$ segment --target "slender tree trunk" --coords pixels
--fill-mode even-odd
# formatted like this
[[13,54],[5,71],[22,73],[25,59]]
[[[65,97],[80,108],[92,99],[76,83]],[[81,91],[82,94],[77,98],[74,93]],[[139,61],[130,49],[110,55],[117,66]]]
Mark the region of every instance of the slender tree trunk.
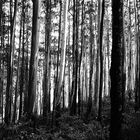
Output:
[[20,24],[20,29],[19,42],[19,46],[18,59],[17,73],[16,85],[15,94],[14,108],[13,118],[13,122],[17,121],[16,120],[16,117],[17,113],[16,115],[17,111],[16,113],[17,109],[17,99],[18,93],[19,83],[19,79],[20,67],[19,69],[20,65],[20,61],[21,47],[21,40],[22,34],[21,36],[22,32],[22,17],[21,15]]
[[[2,85],[1,94],[1,103],[2,107],[1,105],[2,109],[2,124],[4,120],[3,121],[4,114],[4,110],[3,112],[4,108],[4,103],[3,105],[4,101],[3,103],[4,99],[4,95],[3,97],[4,93],[3,91],[4,87],[4,78],[2,78],[2,82],[1,85],[2,83],[1,87]],[[1,36],[2,34],[1,39],[1,49],[4,55],[5,52],[4,49],[5,44],[4,33],[4,26],[1,26]],[[5,17],[2,13],[1,18],[1,24],[4,25],[5,25]],[[2,62],[2,72],[1,70],[2,74],[3,76],[4,74],[4,70],[5,66],[4,65],[5,63],[3,62],[5,62],[3,58],[1,64]]]
[[47,115],[50,111],[50,103],[49,92],[50,80],[49,82],[50,78],[49,80],[50,71],[49,67],[50,61],[50,37],[51,29],[50,31],[51,27],[51,1],[49,0],[47,1],[46,2],[46,25],[45,29],[46,27],[45,32],[46,32],[45,35],[45,66],[44,77],[44,81],[43,86],[44,84],[44,89],[43,93],[44,91],[43,104],[43,116],[46,117],[47,117]]
[[3,49],[2,38],[3,34],[2,33],[2,17],[3,19],[2,14],[3,10],[2,9],[3,4],[1,0],[0,1],[0,14],[1,12],[0,17],[0,35],[1,33],[0,46],[1,46],[0,49],[0,109],[2,109],[3,111],[2,104],[3,90],[3,82],[2,75],[3,71],[2,66],[2,60],[3,62],[2,57],[2,47]]
[[22,103],[23,99],[24,85],[24,84],[25,78],[24,80],[25,72],[25,66],[24,68],[25,64],[24,66],[25,62],[25,59],[24,61],[25,56],[25,52],[24,54],[25,48],[24,41],[25,41],[24,37],[25,31],[25,15],[24,11],[25,13],[24,6],[24,0],[23,0],[22,4],[23,8],[22,11],[23,9],[22,13],[23,17],[23,28],[22,43],[22,59],[21,68],[20,73],[21,71],[20,76],[20,100],[19,115],[19,121],[23,112],[23,101]]
[[71,100],[70,112],[70,116],[71,115],[75,114],[73,113],[76,112],[76,99],[75,99],[76,97],[75,92],[76,94],[75,89],[75,74],[76,76],[75,67],[75,43],[76,29],[75,31],[76,23],[76,19],[75,21],[76,15],[76,10],[75,6],[76,8],[76,4],[75,0],[73,0],[73,43],[72,47],[73,59],[73,67],[72,82],[71,96],[70,100]]
[[59,113],[61,102],[61,97],[63,96],[61,96],[63,84],[64,79],[65,67],[66,51],[66,37],[67,21],[67,16],[68,8],[69,0],[68,0],[64,2],[64,10],[63,19],[64,23],[62,31],[63,32],[62,35],[61,53],[60,66],[60,70],[59,77],[57,83],[58,81],[58,87],[57,94],[55,102],[55,109],[56,113],[55,116],[56,118],[60,116],[60,111]]
[[68,52],[68,107],[70,110],[70,101],[71,103],[70,99],[71,87],[71,65],[70,58],[71,54],[69,53],[70,43],[70,19],[69,21],[69,28],[68,41],[68,46],[67,50]]
[[[25,82],[26,80],[25,85],[24,100],[24,114],[28,112],[28,90],[29,76],[29,31],[28,30],[29,26],[27,22],[26,27],[26,51],[25,66]],[[26,17],[27,18],[29,14],[29,10],[27,8],[27,12]]]
[[96,73],[95,84],[96,82],[95,87],[94,102],[95,107],[98,109],[99,109],[99,97],[98,99],[99,95],[99,93],[100,89],[99,91],[100,83],[100,26],[101,12],[101,2],[102,1],[98,0],[98,14],[97,25],[96,25],[98,29],[98,34],[97,39],[98,37],[97,42],[97,47],[96,62]]
[[78,87],[78,113],[80,116],[81,112],[81,94],[82,90],[81,85],[81,78],[82,80],[81,73],[81,66],[83,53],[83,49],[84,37],[84,31],[83,27],[84,23],[84,0],[82,1],[82,5],[81,20],[82,20],[81,23],[82,21],[81,26],[81,51],[79,55],[79,72]]
[[[85,33],[84,28],[84,21],[85,17],[84,12],[85,8],[84,10],[84,5],[85,1],[83,0],[82,2],[82,6],[81,19],[81,23],[82,21],[81,26],[81,48],[80,59],[79,66],[80,64],[79,69],[79,90],[80,92],[78,96],[79,99],[78,102],[79,100],[78,105],[78,114],[81,115],[82,115],[83,111],[83,86],[84,80],[83,79],[83,75],[81,75],[80,70],[81,69],[83,70],[81,71],[85,71],[81,68],[84,66],[80,66],[82,65],[82,59],[84,51],[84,31]],[[82,86],[80,89],[81,84]]]
[[79,33],[79,4],[78,0],[76,0],[75,6],[77,6],[75,8],[76,12],[75,19],[76,23],[75,30],[76,31],[75,36],[75,63],[74,61],[75,65],[75,84],[74,93],[74,97],[72,103],[72,110],[74,111],[70,112],[74,115],[76,114],[77,108],[77,102],[76,104],[78,89],[78,63],[79,53],[78,49],[79,45],[78,43]]
[[32,31],[32,35],[31,50],[30,63],[29,78],[28,95],[28,113],[29,115],[33,113],[34,113],[35,109],[35,101],[36,95],[37,79],[37,75],[38,59],[38,53],[39,37],[39,21],[40,5],[40,0],[33,0],[33,16]]
[[129,55],[129,59],[128,74],[128,82],[129,80],[128,85],[128,92],[129,100],[133,99],[132,98],[132,65],[131,67],[132,63],[132,45],[131,41],[132,43],[131,37],[132,39],[131,26],[131,22],[132,24],[131,17],[131,5],[130,0],[128,2],[130,3],[128,4],[129,10],[129,28],[128,26],[129,34],[128,41]]
[[105,9],[104,11],[105,5],[105,0],[103,0],[102,3],[102,10],[101,14],[100,29],[100,81],[99,96],[99,105],[98,116],[98,120],[101,121],[101,117],[102,103],[102,95],[103,81],[103,54],[102,50],[103,52],[102,45],[103,40],[102,42],[103,38],[103,27],[104,13]]
[[57,53],[57,67],[55,81],[54,97],[53,104],[53,113],[52,117],[53,115],[52,120],[52,125],[53,123],[53,122],[55,118],[54,119],[55,115],[55,112],[54,114],[55,109],[55,105],[57,94],[59,94],[57,91],[58,87],[58,83],[59,69],[59,56],[60,50],[61,36],[62,38],[61,31],[61,24],[62,20],[61,22],[62,18],[62,0],[59,1],[60,7],[60,11],[59,15],[60,13],[59,18],[59,33],[58,42],[58,46],[57,50],[58,48]]
[[135,88],[135,111],[137,111],[139,105],[138,104],[140,103],[140,99],[138,102],[139,89],[140,91],[139,86],[140,81],[139,72],[139,68],[140,66],[139,61],[140,63],[139,58],[140,58],[139,51],[139,47],[140,41],[139,43],[140,38],[139,27],[138,12],[138,9],[136,8],[138,5],[137,1],[135,0],[134,1],[135,17],[136,23],[135,21],[136,25],[135,24],[136,28],[136,31],[137,35],[136,39],[137,49],[135,50],[137,50],[136,65],[136,73],[135,71],[136,75]]
[[[93,71],[93,65],[94,61],[93,56],[93,47],[94,41],[93,26],[93,21],[92,23],[93,20],[92,13],[91,11],[89,17],[90,15],[90,70],[89,85],[89,92],[88,103],[86,115],[86,119],[88,119],[88,115],[91,113],[92,105],[92,100],[93,86],[92,87],[93,83],[92,85]],[[93,3],[91,3],[90,8],[92,12],[92,9]]]
[[[122,112],[126,111],[125,110],[125,98],[126,84],[126,56],[127,56],[126,52],[125,39],[125,35],[123,31],[122,37],[122,47],[123,45],[122,54]],[[124,31],[124,29],[125,24],[123,20],[123,29]],[[124,9],[123,11],[123,18],[124,16]]]

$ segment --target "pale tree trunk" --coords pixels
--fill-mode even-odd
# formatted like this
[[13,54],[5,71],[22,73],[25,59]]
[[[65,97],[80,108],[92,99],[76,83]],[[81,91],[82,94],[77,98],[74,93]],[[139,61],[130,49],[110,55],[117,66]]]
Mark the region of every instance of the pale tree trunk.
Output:
[[[24,114],[28,112],[28,89],[29,75],[29,32],[28,27],[29,29],[29,23],[26,23],[26,51],[25,66],[25,82],[26,80],[25,85],[24,100]],[[29,14],[29,10],[27,8],[26,18],[28,18]]]
[[67,22],[67,18],[68,6],[69,0],[65,1],[64,2],[64,8],[63,19],[64,23],[63,27],[62,31],[63,30],[62,32],[61,51],[60,67],[60,71],[58,80],[57,83],[58,81],[58,85],[57,96],[55,102],[55,108],[56,110],[60,108],[61,100],[61,96],[63,83],[64,77],[65,65],[66,49],[66,36]]
[[[87,53],[85,51],[85,60],[84,61],[85,65],[84,63],[85,69],[84,67],[85,71],[85,82],[84,80],[85,84],[85,92],[86,96],[85,94],[86,98],[85,96],[85,102],[87,102],[88,98],[88,92],[89,94],[88,89],[88,83],[89,85],[88,80],[88,74],[87,61]],[[86,48],[85,47],[85,49],[86,49]]]
[[[79,89],[81,93],[78,95],[79,100],[78,98],[78,114],[82,116],[83,112],[83,86],[84,80],[83,79],[84,75],[83,77],[83,70],[84,72],[83,68],[83,64],[82,59],[84,51],[84,31],[85,33],[84,26],[84,21],[85,17],[84,10],[85,10],[84,5],[85,1],[83,0],[82,3],[81,19],[82,24],[81,22],[81,49],[80,60],[79,64],[80,63],[79,69]],[[82,84],[82,87],[80,87],[81,86]],[[81,72],[80,70],[81,68]],[[80,98],[79,96],[80,94]]]
[[73,60],[73,67],[72,82],[71,95],[70,99],[71,101],[70,110],[70,114],[73,115],[74,113],[75,111],[76,113],[76,93],[75,88],[77,87],[75,87],[77,83],[75,85],[76,77],[76,71],[75,66],[76,68],[75,60],[75,56],[76,58],[75,53],[75,44],[76,40],[75,42],[76,34],[76,29],[75,31],[76,27],[76,2],[77,1],[73,0],[73,33],[72,40],[73,38],[72,50],[73,56],[72,54]]
[[100,26],[101,12],[101,2],[102,1],[98,0],[98,9],[97,24],[97,29],[98,27],[97,32],[98,32],[97,39],[97,46],[96,61],[96,73],[95,84],[96,82],[95,87],[94,100],[94,104],[98,111],[99,107],[99,97],[98,99],[99,95],[99,93],[100,89],[99,91],[100,85]]
[[21,36],[22,32],[22,17],[21,15],[20,24],[20,28],[19,41],[19,46],[18,59],[17,73],[17,76],[15,90],[15,97],[14,106],[13,119],[14,124],[16,120],[17,110],[17,99],[18,93],[19,83],[19,79],[20,67],[19,69],[20,65],[20,61],[21,47],[21,38],[22,34]]
[[41,0],[33,0],[33,15],[32,32],[32,36],[31,49],[30,66],[29,75],[29,79],[28,96],[28,113],[29,115],[35,112],[35,100],[36,96],[37,82],[37,75],[38,59],[38,55],[39,39],[39,23],[40,19],[39,21],[40,6]]

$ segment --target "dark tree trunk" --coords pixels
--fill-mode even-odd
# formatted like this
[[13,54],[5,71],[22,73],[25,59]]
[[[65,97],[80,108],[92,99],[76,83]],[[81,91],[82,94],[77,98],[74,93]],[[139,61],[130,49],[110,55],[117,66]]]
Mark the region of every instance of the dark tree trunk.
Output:
[[73,17],[73,54],[74,52],[73,61],[73,79],[74,81],[72,83],[72,96],[71,101],[72,99],[70,113],[71,115],[75,115],[76,113],[77,107],[76,103],[77,95],[77,89],[78,73],[78,54],[79,56],[78,49],[78,32],[79,26],[78,28],[79,23],[79,19],[78,18],[79,14],[78,3],[80,3],[76,0],[73,0],[74,6],[73,4],[74,9],[73,7],[74,11],[72,12],[74,12]]
[[74,95],[75,93],[75,89],[74,91],[75,87],[75,72],[76,74],[75,69],[75,38],[76,34],[75,29],[76,26],[75,21],[76,23],[75,16],[76,18],[75,14],[76,16],[75,11],[76,11],[75,8],[76,7],[75,4],[76,6],[75,2],[76,4],[75,0],[73,0],[73,43],[72,47],[73,57],[73,67],[72,82],[72,87],[71,91],[70,100],[71,101],[70,104],[70,115],[74,115],[72,114],[76,113],[76,100],[75,102],[76,98],[75,100],[76,96]]
[[121,128],[122,110],[122,60],[123,44],[122,40],[123,36],[123,0],[117,0],[119,1],[112,0],[112,35],[113,39],[112,46],[112,54],[111,71],[110,70],[111,78],[111,94],[110,92],[111,100],[111,121],[110,136],[110,140],[121,140]]
[[22,39],[22,57],[21,68],[20,73],[21,71],[20,76],[20,100],[19,115],[19,121],[23,112],[23,105],[22,101],[23,99],[24,85],[24,76],[25,72],[24,74],[25,70],[24,64],[25,60],[24,61],[25,56],[24,53],[25,49],[24,51],[25,47],[24,42],[25,38],[24,40],[25,26],[25,15],[24,11],[25,13],[24,8],[24,0],[23,0],[22,5],[23,6],[22,9],[23,23],[23,29],[22,34],[23,32]]
[[58,45],[57,50],[58,48],[57,53],[57,64],[56,68],[57,66],[56,71],[56,77],[54,78],[55,80],[55,85],[54,94],[53,107],[52,124],[54,123],[55,117],[55,106],[56,98],[58,94],[58,85],[59,71],[59,58],[60,54],[59,56],[60,51],[60,47],[61,37],[61,28],[62,14],[62,0],[60,0],[59,3],[60,7],[59,20],[59,34],[58,41]]
[[43,116],[46,117],[47,117],[47,115],[50,111],[50,105],[49,90],[50,81],[49,83],[50,78],[49,80],[50,71],[49,67],[50,61],[50,37],[51,29],[50,31],[51,25],[51,1],[49,0],[47,1],[46,2],[46,25],[45,29],[46,27],[45,31],[46,29],[45,40],[45,68],[44,72],[43,91],[44,92],[43,95],[44,95],[43,98]]
[[105,7],[105,0],[103,0],[102,3],[102,11],[101,15],[100,28],[100,42],[99,40],[100,46],[100,81],[99,96],[99,103],[98,116],[98,120],[101,121],[101,117],[102,105],[102,96],[103,82],[103,54],[102,50],[103,52],[102,45],[103,40],[102,42],[103,38],[103,27],[104,13],[105,9],[104,11]]
[[[90,12],[89,16],[90,18],[90,70],[89,85],[89,93],[88,102],[86,115],[86,119],[88,119],[89,114],[91,113],[92,105],[92,97],[93,89],[92,91],[93,87],[92,85],[93,70],[93,65],[94,61],[93,54],[93,49],[94,45],[93,47],[94,41],[94,36],[93,31],[94,33],[93,28],[93,19],[92,12]],[[91,2],[90,9],[92,11],[93,6],[93,2],[92,4]]]

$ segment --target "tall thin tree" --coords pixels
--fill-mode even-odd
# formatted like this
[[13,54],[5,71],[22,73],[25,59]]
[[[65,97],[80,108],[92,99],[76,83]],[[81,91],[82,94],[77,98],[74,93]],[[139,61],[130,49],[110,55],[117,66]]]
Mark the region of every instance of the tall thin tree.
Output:
[[33,3],[33,16],[32,20],[33,18],[32,27],[32,35],[31,50],[30,63],[29,78],[28,95],[28,113],[29,115],[33,113],[34,113],[35,109],[35,101],[36,95],[37,79],[37,72],[38,60],[38,56],[39,40],[39,23],[40,19],[39,16],[40,10],[40,6],[41,0],[34,0],[32,1]]

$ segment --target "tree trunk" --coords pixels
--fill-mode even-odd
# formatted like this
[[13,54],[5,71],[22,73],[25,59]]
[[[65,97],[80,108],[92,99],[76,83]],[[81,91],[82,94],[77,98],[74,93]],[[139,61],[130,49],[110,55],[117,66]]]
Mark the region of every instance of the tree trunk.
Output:
[[38,56],[39,34],[39,21],[40,5],[40,0],[33,0],[33,14],[32,31],[32,35],[31,50],[30,63],[29,78],[28,95],[28,113],[29,115],[33,113],[34,113],[35,109],[35,101],[36,95],[37,79],[37,74],[38,60]]
[[19,79],[20,67],[19,69],[20,65],[20,61],[21,47],[21,41],[22,27],[22,16],[21,14],[20,24],[20,28],[19,41],[19,46],[18,59],[17,73],[16,85],[15,90],[15,97],[14,106],[13,119],[14,124],[16,120],[16,114],[17,116],[16,112],[17,114],[16,110],[17,112],[17,99],[18,93],[19,83]]
[[24,40],[25,26],[25,15],[24,11],[25,13],[24,7],[25,9],[24,4],[24,0],[23,0],[22,5],[23,7],[22,8],[23,22],[23,28],[22,43],[22,59],[21,68],[20,73],[21,71],[20,76],[20,100],[19,115],[19,121],[23,112],[23,104],[22,106],[23,102],[22,104],[23,97],[24,87],[24,82],[25,78],[24,80],[24,76],[25,72],[24,74],[25,70],[23,69],[25,69],[24,65],[25,59],[24,61],[25,55],[24,56],[25,52],[24,54],[25,49],[24,51],[25,47],[24,42],[25,38]]
[[[25,66],[25,82],[26,80],[25,84],[24,99],[24,114],[28,112],[28,90],[29,76],[29,29],[28,31],[29,26],[27,22],[26,25],[26,51]],[[28,18],[29,14],[29,10],[27,8],[26,18]]]
[[12,69],[13,65],[13,61],[14,49],[14,37],[15,27],[16,21],[17,5],[17,0],[15,0],[14,12],[13,19],[12,16],[12,8],[11,10],[12,6],[11,8],[12,2],[12,0],[10,0],[10,12],[11,22],[10,35],[11,33],[10,42],[10,49],[8,54],[7,75],[7,80],[6,95],[6,99],[5,114],[5,122],[8,126],[9,125],[11,120],[10,121],[11,115],[11,96],[12,92],[11,94],[12,88],[12,79],[13,67]]
[[46,32],[45,35],[45,63],[44,78],[43,84],[44,86],[43,93],[44,91],[43,96],[44,94],[43,101],[43,116],[46,117],[47,117],[47,115],[50,111],[50,104],[49,91],[50,81],[49,83],[50,77],[49,79],[50,71],[49,67],[50,61],[50,37],[51,29],[50,31],[51,25],[51,1],[49,0],[47,1],[46,2],[46,24],[45,29],[46,27],[45,32]]
[[73,6],[73,13],[74,11],[73,16],[73,78],[72,93],[71,97],[72,95],[71,101],[72,99],[71,104],[70,115],[75,115],[76,113],[77,107],[76,103],[77,95],[77,89],[78,83],[77,85],[78,79],[78,54],[79,56],[78,47],[78,36],[79,32],[78,34],[79,29],[78,31],[79,27],[79,2],[77,0],[73,0],[74,5]]
[[112,46],[112,54],[111,71],[110,70],[111,78],[111,94],[110,92],[111,100],[111,121],[110,136],[110,140],[120,140],[121,138],[121,127],[122,109],[122,58],[123,44],[122,40],[123,34],[123,0],[120,0],[116,1],[112,0],[112,35],[113,39]]
[[59,77],[57,82],[58,82],[57,90],[55,91],[57,91],[55,103],[55,116],[56,118],[60,116],[60,111],[59,113],[61,103],[62,91],[63,83],[64,79],[65,67],[66,51],[66,38],[67,22],[67,16],[68,8],[69,0],[65,1],[64,4],[63,19],[64,23],[62,31],[62,35],[61,48],[61,53],[60,66],[60,70]]
[[89,90],[88,103],[86,115],[86,119],[88,119],[89,114],[91,113],[92,105],[92,100],[93,86],[92,80],[93,76],[93,65],[94,61],[93,52],[94,39],[93,28],[93,20],[92,11],[91,13],[93,6],[92,8],[93,4],[94,3],[91,3],[90,8],[90,15],[89,13],[90,21],[90,70],[89,85]]
[[99,35],[100,39],[99,43],[100,45],[100,81],[99,96],[99,103],[98,116],[98,120],[101,121],[101,117],[102,103],[102,95],[103,81],[103,54],[102,50],[103,52],[102,45],[103,40],[102,42],[103,38],[103,27],[104,13],[105,9],[104,11],[105,7],[105,1],[103,0],[102,3],[102,10],[101,14],[100,29],[100,37]]
[[130,39],[132,39],[131,24],[132,23],[131,18],[131,5],[130,0],[127,2],[129,3],[128,8],[129,6],[129,24],[128,31],[129,29],[128,40],[128,45],[129,55],[129,59],[128,74],[128,82],[129,80],[128,85],[128,89],[127,87],[128,90],[128,92],[129,102],[132,98],[132,40]]

